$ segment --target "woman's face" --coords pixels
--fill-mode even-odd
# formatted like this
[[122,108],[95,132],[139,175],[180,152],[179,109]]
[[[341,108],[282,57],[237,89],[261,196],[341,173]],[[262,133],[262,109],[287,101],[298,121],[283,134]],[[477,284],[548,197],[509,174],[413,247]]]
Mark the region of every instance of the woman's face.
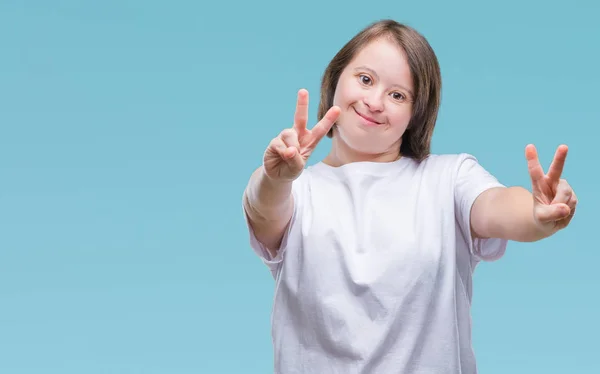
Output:
[[343,71],[337,85],[333,104],[340,107],[341,113],[338,119],[335,134],[344,145],[359,153],[370,154],[399,153],[401,139],[410,121],[413,107],[413,84],[411,72],[404,51],[395,43],[387,38],[381,38],[371,42],[360,51]]

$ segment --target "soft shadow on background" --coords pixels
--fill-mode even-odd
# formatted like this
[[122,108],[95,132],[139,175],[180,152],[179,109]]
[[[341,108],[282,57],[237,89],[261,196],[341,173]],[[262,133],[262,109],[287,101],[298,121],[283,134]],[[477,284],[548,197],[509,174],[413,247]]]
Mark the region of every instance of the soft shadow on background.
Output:
[[[270,2],[126,1],[5,1],[0,2],[0,372],[9,374],[52,373],[272,373],[270,314],[274,284],[268,270],[251,252],[241,210],[242,191],[270,139],[291,124],[297,90],[304,86],[311,94],[311,118],[315,120],[321,73],[336,51],[361,28],[380,18],[392,18],[418,28],[429,40],[440,59],[444,83],[442,109],[433,142],[434,153],[470,152],[505,184],[530,187],[524,154],[525,144],[536,143],[545,168],[561,142],[571,147],[564,173],[581,201],[570,228],[547,240],[532,244],[511,243],[504,259],[477,267],[472,308],[474,345],[481,373],[600,373],[597,357],[600,314],[597,229],[598,149],[600,65],[600,6],[588,2],[508,1],[493,4],[477,2],[339,1]],[[326,153],[330,141],[325,138],[309,163],[313,163]]]

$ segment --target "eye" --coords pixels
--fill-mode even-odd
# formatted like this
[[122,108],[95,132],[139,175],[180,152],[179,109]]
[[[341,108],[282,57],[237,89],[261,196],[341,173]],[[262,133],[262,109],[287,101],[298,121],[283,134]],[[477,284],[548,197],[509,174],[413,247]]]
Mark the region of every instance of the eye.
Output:
[[396,92],[392,92],[391,95],[395,101],[396,100],[401,101],[406,99],[406,98],[402,93]]
[[362,83],[366,85],[370,85],[372,82],[371,78],[369,76],[362,74],[360,76],[359,74],[359,79],[361,82]]

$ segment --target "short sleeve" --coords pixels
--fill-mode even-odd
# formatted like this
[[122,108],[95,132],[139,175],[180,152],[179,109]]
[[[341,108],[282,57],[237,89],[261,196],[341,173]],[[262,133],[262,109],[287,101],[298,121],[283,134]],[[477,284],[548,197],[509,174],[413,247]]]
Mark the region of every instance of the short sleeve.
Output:
[[454,194],[455,200],[455,211],[458,224],[471,254],[478,261],[495,261],[502,257],[505,252],[508,241],[500,238],[476,239],[474,240],[471,234],[471,211],[473,204],[479,195],[490,188],[501,187],[505,187],[498,180],[480,165],[475,157],[467,154],[462,154],[459,158],[458,166],[456,174]]
[[289,244],[290,235],[295,229],[299,220],[300,207],[302,200],[300,192],[301,178],[299,178],[293,182],[292,193],[294,200],[294,208],[290,222],[282,239],[281,245],[275,257],[273,257],[267,247],[258,240],[250,223],[243,204],[242,205],[243,212],[249,236],[249,242],[250,246],[254,252],[270,270],[274,278],[276,278],[281,264],[285,256],[285,253]]

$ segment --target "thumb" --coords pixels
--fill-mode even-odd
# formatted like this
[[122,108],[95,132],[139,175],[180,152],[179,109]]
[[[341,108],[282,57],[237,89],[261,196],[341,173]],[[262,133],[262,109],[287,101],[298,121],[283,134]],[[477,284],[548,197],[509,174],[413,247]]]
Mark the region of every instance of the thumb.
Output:
[[559,204],[543,205],[541,204],[536,207],[535,213],[536,217],[540,222],[544,223],[548,223],[558,221],[568,217],[570,213],[570,208],[566,204],[560,203]]

